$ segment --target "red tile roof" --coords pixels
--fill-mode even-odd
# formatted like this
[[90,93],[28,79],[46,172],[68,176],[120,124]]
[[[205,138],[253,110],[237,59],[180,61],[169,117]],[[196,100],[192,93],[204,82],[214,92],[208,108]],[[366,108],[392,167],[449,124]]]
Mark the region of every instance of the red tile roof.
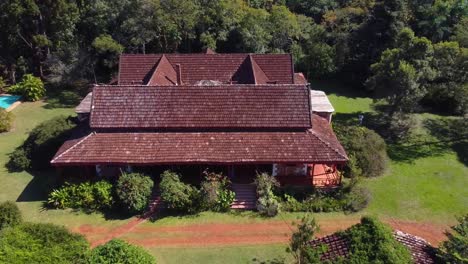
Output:
[[[213,80],[225,83],[230,83],[243,63],[250,58],[259,68],[254,71],[259,72],[263,72],[264,76],[258,78],[262,81],[266,80],[280,84],[294,84],[294,76],[291,54],[245,54],[241,53],[231,54],[202,54],[164,54],[175,70],[175,64],[180,64],[182,76],[181,76],[183,84],[195,84],[200,81],[205,80]],[[119,67],[119,85],[126,85],[133,84],[140,85],[147,84],[151,78],[155,69],[163,54],[122,54],[120,58]],[[250,76],[246,76],[237,74],[237,80],[244,84]]]
[[167,59],[165,55],[163,55],[160,59],[155,68],[151,77],[148,82],[148,85],[176,85],[177,83],[177,74],[175,69],[174,68]]
[[256,129],[297,128],[306,129],[311,127],[311,121],[309,91],[305,86],[293,85],[226,85],[222,86],[160,86],[156,87],[146,86],[95,86],[93,93],[92,108],[90,120],[90,128],[104,128],[159,129],[183,129],[208,128],[239,129],[252,128]]
[[300,72],[301,73],[294,73],[294,76],[295,84],[307,84],[308,82],[304,75]]
[[[415,264],[431,264],[435,263],[431,245],[423,239],[397,230],[393,233],[396,240],[406,246],[410,251],[413,260]],[[321,245],[326,245],[328,248],[326,252],[321,256],[321,261],[332,260],[342,256],[345,260],[349,255],[349,244],[347,240],[343,237],[335,233],[321,238],[318,238],[312,241],[311,242],[312,247],[317,247]]]
[[131,164],[136,165],[157,164],[238,164],[253,163],[257,164],[286,163],[313,163],[346,162],[347,158],[335,150],[331,148],[310,131],[304,132],[184,132],[136,133],[92,133],[78,141],[74,141],[71,147],[69,143],[66,150],[62,150],[50,161],[54,165],[115,164]]

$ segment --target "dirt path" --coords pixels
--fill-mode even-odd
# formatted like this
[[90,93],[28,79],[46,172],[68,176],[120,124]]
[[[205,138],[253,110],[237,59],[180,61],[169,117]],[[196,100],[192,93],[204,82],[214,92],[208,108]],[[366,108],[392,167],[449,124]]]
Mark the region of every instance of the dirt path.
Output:
[[[91,243],[93,247],[106,242],[113,238],[119,237],[133,243],[143,246],[151,247],[155,246],[174,247],[186,246],[193,247],[215,246],[232,245],[246,245],[280,243],[287,243],[294,228],[289,221],[268,221],[251,223],[231,224],[218,223],[175,226],[163,226],[139,225],[145,220],[135,219],[124,225],[113,229],[108,229],[96,226],[83,225],[73,231],[75,231],[85,235]],[[445,226],[428,223],[412,222],[397,220],[383,220],[394,228],[423,238],[433,245],[437,245],[446,238],[443,233],[446,228]],[[346,228],[358,222],[354,219],[338,219],[336,220],[330,220],[318,221],[321,228],[318,236],[323,236]]]

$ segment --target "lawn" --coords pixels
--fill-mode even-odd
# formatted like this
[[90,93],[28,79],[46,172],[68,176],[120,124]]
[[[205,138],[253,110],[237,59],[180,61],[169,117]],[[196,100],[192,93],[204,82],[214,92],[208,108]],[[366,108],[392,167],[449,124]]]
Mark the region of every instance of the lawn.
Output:
[[[388,171],[383,176],[362,182],[371,190],[373,198],[369,206],[362,214],[373,214],[385,218],[438,223],[447,226],[453,223],[456,215],[467,213],[468,208],[468,169],[457,152],[446,146],[439,148],[409,144],[407,145],[389,146],[391,159]],[[53,172],[33,176],[29,172],[9,173],[4,166],[8,159],[7,155],[22,143],[31,129],[39,123],[55,116],[73,114],[73,108],[54,108],[46,107],[44,102],[22,103],[12,112],[16,117],[13,131],[0,134],[0,180],[2,187],[0,194],[0,201],[9,200],[17,201],[27,221],[48,222],[64,225],[74,230],[82,226],[93,226],[111,228],[124,224],[130,220],[110,220],[99,214],[88,214],[66,210],[45,210],[41,207],[46,196],[44,191],[48,177],[53,177]],[[255,257],[260,261],[269,259],[286,257],[285,244],[269,244],[267,245],[240,245],[221,247],[163,247],[147,246],[148,250],[157,257],[159,263],[239,263],[252,262]],[[290,222],[298,218],[302,214],[283,213],[271,220],[262,218],[251,212],[225,214],[205,213],[196,216],[178,217],[167,217],[151,222],[144,223],[142,227],[179,226],[218,223],[259,223],[267,221],[281,221]],[[313,82],[312,88],[326,90],[337,112],[342,117],[356,119],[359,113],[371,113],[373,100],[364,95],[351,93],[342,84],[326,82]],[[319,221],[336,221],[357,220],[361,214],[348,215],[333,213],[331,214],[315,214]],[[438,138],[430,134],[427,128],[422,125],[418,128],[418,136],[437,142]],[[421,124],[426,120],[445,120],[451,118],[425,114],[418,116]],[[130,232],[125,236],[133,239],[151,234],[136,234]]]
[[[444,224],[453,224],[456,216],[468,213],[468,167],[459,159],[466,159],[466,157],[461,157],[446,143],[440,141],[441,139],[431,134],[430,127],[424,125],[426,121],[442,121],[453,120],[453,117],[446,117],[429,114],[419,114],[415,116],[419,123],[412,140],[418,143],[410,142],[406,144],[389,146],[390,161],[388,170],[383,176],[373,179],[368,179],[363,183],[371,190],[373,198],[369,206],[363,213],[374,214],[386,218],[396,218],[404,220],[427,221]],[[373,100],[363,95],[357,95],[347,89],[339,83],[312,82],[312,88],[326,91],[336,111],[337,116],[344,116],[357,121],[357,115],[361,113],[365,115],[373,112]]]
[[100,223],[111,226],[119,224],[120,221],[106,221],[101,214],[86,214],[69,211],[63,211],[57,210],[47,211],[42,209],[44,201],[47,195],[44,191],[49,177],[53,177],[53,172],[40,173],[42,175],[32,175],[28,172],[10,173],[4,166],[8,160],[8,155],[26,139],[29,132],[39,123],[57,116],[74,114],[73,109],[69,108],[56,108],[48,109],[43,101],[30,103],[31,102],[23,103],[13,110],[15,118],[13,130],[9,132],[0,134],[0,181],[2,184],[2,190],[0,193],[0,201],[10,200],[16,201],[27,221],[44,222],[49,222],[64,225],[68,227],[73,227],[87,223]]
[[224,264],[251,263],[271,263],[265,261],[270,261],[274,259],[283,259],[288,260],[291,258],[285,253],[286,246],[283,244],[271,244],[267,245],[242,246],[224,247],[194,248],[160,248],[152,247],[148,250],[155,256],[159,263],[163,264],[176,263],[220,263]]

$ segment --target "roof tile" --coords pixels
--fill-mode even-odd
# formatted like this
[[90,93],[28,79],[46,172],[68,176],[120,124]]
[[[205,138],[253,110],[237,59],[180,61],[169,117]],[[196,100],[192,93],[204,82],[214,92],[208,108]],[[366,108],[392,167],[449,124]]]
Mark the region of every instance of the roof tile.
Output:
[[[290,54],[247,54],[243,53],[227,54],[209,54],[164,54],[174,68],[176,64],[180,64],[182,75],[181,77],[184,84],[195,84],[200,81],[207,80],[213,80],[225,83],[230,83],[233,79],[235,74],[247,57],[251,56],[268,80],[280,84],[294,84],[293,66]],[[140,85],[147,84],[151,77],[157,64],[163,54],[121,54],[119,65],[119,85],[126,85],[133,84]],[[244,78],[250,78],[247,76],[240,76]],[[245,81],[240,82],[245,84]]]
[[90,124],[92,128],[168,129],[221,128],[235,129],[240,128],[302,128],[306,129],[311,127],[311,123],[309,99],[309,91],[305,86],[295,85],[226,85],[222,86],[136,86],[132,87],[122,86],[98,86],[94,88]]

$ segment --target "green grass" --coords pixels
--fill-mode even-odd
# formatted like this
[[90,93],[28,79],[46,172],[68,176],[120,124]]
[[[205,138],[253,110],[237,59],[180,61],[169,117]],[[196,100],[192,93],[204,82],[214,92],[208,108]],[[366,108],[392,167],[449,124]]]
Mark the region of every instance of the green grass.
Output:
[[[368,208],[363,212],[389,218],[397,218],[406,220],[427,221],[448,224],[454,223],[455,217],[468,212],[468,168],[460,161],[458,156],[447,143],[440,142],[440,138],[433,136],[424,122],[428,120],[453,120],[455,117],[446,117],[430,114],[419,114],[415,116],[418,125],[410,143],[399,145],[389,145],[390,160],[388,171],[381,177],[365,180],[364,185],[368,187],[372,194],[372,200]],[[358,113],[374,112],[372,105],[373,100],[360,94],[356,94],[342,85],[335,83],[328,85],[323,82],[312,82],[313,89],[323,89],[329,94],[329,98],[336,110],[336,116],[356,119]]]
[[47,109],[45,103],[41,101],[32,103],[28,102],[21,104],[12,111],[15,117],[13,130],[9,132],[0,134],[0,182],[2,185],[2,190],[0,193],[0,201],[10,200],[16,201],[22,212],[24,217],[27,221],[55,223],[69,227],[74,227],[84,224],[102,224],[111,226],[119,223],[121,221],[106,221],[101,214],[90,214],[78,213],[70,211],[54,210],[43,210],[43,201],[46,195],[45,190],[47,186],[48,177],[55,177],[53,172],[44,173],[40,175],[32,175],[28,172],[10,173],[4,166],[8,160],[8,154],[23,143],[27,137],[29,132],[38,124],[44,121],[60,115],[74,115],[73,108],[61,108]]
[[173,263],[206,263],[221,264],[254,263],[261,263],[265,261],[270,261],[274,259],[284,259],[289,262],[290,258],[285,251],[286,245],[282,244],[269,244],[267,245],[239,246],[224,247],[184,248],[164,248],[152,247],[148,249],[157,259],[158,263],[164,264]]

